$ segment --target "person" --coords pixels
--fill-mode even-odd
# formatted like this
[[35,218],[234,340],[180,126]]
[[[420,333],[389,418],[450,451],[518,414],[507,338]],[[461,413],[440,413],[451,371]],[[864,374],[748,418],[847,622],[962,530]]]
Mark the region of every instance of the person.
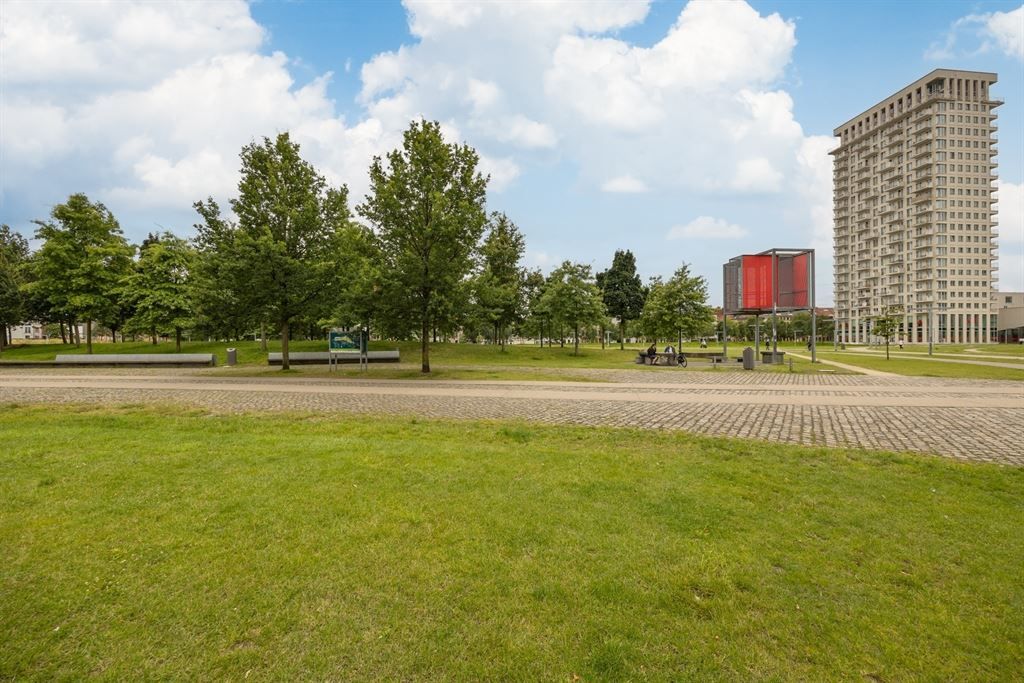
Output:
[[647,356],[653,366],[655,361],[657,352],[656,346],[653,342],[647,350]]
[[673,354],[673,356],[676,352],[674,348],[671,344],[670,344],[665,347],[664,353],[669,354]]
[[702,349],[706,349],[707,347],[707,342],[705,338],[701,338],[700,347]]

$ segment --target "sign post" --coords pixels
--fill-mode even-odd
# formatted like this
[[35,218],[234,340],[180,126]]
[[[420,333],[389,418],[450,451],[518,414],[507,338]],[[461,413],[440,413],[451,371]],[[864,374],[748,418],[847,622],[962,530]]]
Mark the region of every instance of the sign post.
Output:
[[352,330],[337,328],[329,331],[329,370],[333,371],[339,363],[343,354],[352,355],[358,355],[360,370],[368,370],[367,331],[362,329]]

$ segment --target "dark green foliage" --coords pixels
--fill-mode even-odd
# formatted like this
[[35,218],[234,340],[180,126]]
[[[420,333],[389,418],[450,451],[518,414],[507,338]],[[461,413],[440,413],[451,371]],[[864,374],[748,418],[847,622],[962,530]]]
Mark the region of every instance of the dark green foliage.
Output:
[[195,205],[205,220],[197,239],[200,251],[196,296],[206,301],[199,306],[211,318],[210,311],[219,306],[249,314],[232,316],[236,323],[246,320],[269,320],[280,330],[284,370],[289,369],[288,346],[292,324],[304,318],[318,319],[330,310],[342,275],[346,237],[351,227],[346,187],[330,188],[313,166],[301,158],[298,144],[292,142],[286,132],[272,140],[268,138],[246,145],[241,152],[242,169],[238,197],[230,203],[239,221],[234,225],[222,219],[216,204],[210,200]]
[[64,319],[73,326],[76,321],[86,321],[87,343],[91,353],[92,343],[91,336],[92,322],[112,318],[118,305],[121,281],[130,269],[132,249],[124,239],[118,222],[104,204],[91,202],[84,194],[74,194],[64,203],[53,207],[50,222],[37,221],[36,237],[44,242],[29,264],[30,280],[27,290],[48,311],[47,320]]
[[540,314],[548,316],[553,323],[565,325],[573,330],[574,344],[574,353],[578,355],[581,327],[600,324],[603,320],[606,314],[600,291],[594,281],[589,265],[564,261],[548,278],[546,287],[537,307]]
[[636,260],[631,251],[617,250],[614,255],[611,267],[607,270],[597,274],[597,283],[602,292],[603,299],[609,315],[619,320],[620,348],[624,348],[625,329],[628,322],[638,319],[642,313],[645,300],[645,290],[636,269]]
[[641,318],[641,326],[648,336],[655,339],[674,339],[679,336],[692,337],[705,334],[714,321],[712,309],[706,304],[707,296],[707,283],[703,277],[691,275],[689,266],[685,264],[674,273],[670,280],[663,282],[658,277],[652,281]]
[[504,346],[508,328],[522,319],[524,307],[524,286],[525,270],[519,264],[525,252],[525,239],[511,220],[504,214],[496,212],[491,215],[488,225],[488,232],[481,246],[482,267],[474,282],[475,300],[480,318],[493,328],[495,341]]
[[7,343],[7,327],[24,322],[27,309],[25,295],[22,291],[23,266],[29,255],[28,243],[26,239],[6,225],[0,225],[0,351]]
[[373,226],[380,246],[383,295],[387,303],[387,324],[393,328],[418,331],[421,344],[422,372],[429,372],[429,340],[434,329],[451,326],[465,307],[468,292],[463,281],[473,267],[473,258],[486,221],[485,202],[487,179],[477,171],[478,155],[470,146],[445,143],[438,122],[415,121],[404,134],[402,148],[389,152],[385,161],[376,156],[370,168],[371,192],[357,209]]
[[151,334],[156,344],[156,333],[175,333],[176,350],[180,352],[181,331],[192,324],[192,310],[189,287],[189,279],[194,252],[187,242],[169,232],[149,237],[140,248],[139,257],[132,272],[125,279],[123,287],[125,304],[132,312],[128,323],[131,328]]

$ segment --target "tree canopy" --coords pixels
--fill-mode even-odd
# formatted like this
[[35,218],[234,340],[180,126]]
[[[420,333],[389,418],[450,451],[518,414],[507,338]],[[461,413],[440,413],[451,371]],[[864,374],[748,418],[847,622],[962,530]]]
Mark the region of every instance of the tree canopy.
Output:
[[125,279],[123,285],[125,304],[133,312],[128,323],[131,327],[151,333],[155,345],[157,332],[174,332],[177,351],[181,350],[181,331],[191,324],[193,315],[189,287],[189,278],[193,257],[193,251],[188,242],[168,232],[148,238],[139,250],[139,256],[132,271]]
[[7,328],[24,321],[26,313],[26,303],[24,294],[21,289],[23,284],[22,269],[29,256],[29,248],[27,240],[17,232],[13,231],[7,224],[0,225],[0,351],[7,344]]
[[452,321],[466,292],[463,281],[473,268],[473,258],[486,221],[485,203],[488,178],[478,172],[478,155],[470,146],[445,142],[438,122],[419,121],[411,124],[404,134],[402,147],[391,152],[383,159],[375,156],[370,169],[370,193],[356,210],[373,225],[381,247],[381,269],[383,293],[389,303],[387,312],[394,327],[418,328],[421,344],[421,367],[424,374],[430,372],[429,343],[432,330]]
[[666,283],[657,278],[652,281],[650,289],[641,317],[641,325],[645,333],[655,339],[671,339],[684,336],[693,337],[704,333],[714,322],[713,310],[707,304],[707,283],[703,277],[691,275],[689,265],[683,264]]
[[600,290],[596,285],[589,265],[564,261],[548,278],[539,306],[553,321],[561,323],[573,329],[574,337],[574,355],[579,354],[580,327],[602,323],[606,313]]
[[487,233],[480,248],[482,267],[475,283],[476,301],[482,318],[493,327],[495,340],[503,345],[509,327],[522,319],[524,304],[524,286],[525,270],[519,264],[525,252],[525,239],[516,226],[504,213],[493,212],[488,222]]
[[208,206],[202,206],[213,220],[210,232],[227,231],[235,234],[225,236],[211,234],[227,251],[223,256],[230,262],[215,265],[213,269],[222,273],[240,304],[269,316],[281,332],[282,369],[288,369],[290,326],[298,317],[329,309],[331,304],[323,298],[332,296],[341,276],[345,235],[350,221],[346,187],[331,188],[311,164],[301,158],[299,145],[291,141],[288,133],[281,133],[273,140],[266,138],[243,147],[241,154],[242,166],[238,197],[230,202],[238,219],[237,226],[226,225]]
[[633,252],[617,250],[614,255],[612,263],[609,269],[598,274],[596,279],[609,315],[617,319],[619,327],[620,348],[624,348],[625,329],[628,322],[638,319],[643,311],[646,293],[636,269],[636,261]]
[[88,352],[92,354],[92,322],[110,316],[118,303],[121,280],[130,268],[132,251],[123,237],[120,226],[110,211],[102,203],[93,203],[83,194],[74,194],[64,203],[57,205],[51,210],[51,221],[37,221],[36,237],[44,243],[34,255],[30,265],[31,281],[28,287],[55,312],[66,317],[71,325],[80,319],[86,322]]

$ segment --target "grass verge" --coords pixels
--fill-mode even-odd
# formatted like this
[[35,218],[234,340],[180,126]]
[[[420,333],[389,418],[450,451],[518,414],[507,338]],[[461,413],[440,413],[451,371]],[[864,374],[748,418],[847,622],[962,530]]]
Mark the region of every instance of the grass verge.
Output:
[[819,359],[832,360],[852,366],[877,370],[908,376],[920,376],[954,378],[1008,380],[1018,382],[1024,381],[1024,369],[984,366],[938,360],[931,360],[927,357],[913,358],[893,356],[887,361],[883,352],[877,356],[853,352],[819,352]]
[[1023,630],[1024,470],[917,456],[806,448],[655,432],[337,416],[212,416],[185,409],[4,407],[0,411],[0,567],[0,679],[240,679],[669,680],[1012,679],[1024,672]]

